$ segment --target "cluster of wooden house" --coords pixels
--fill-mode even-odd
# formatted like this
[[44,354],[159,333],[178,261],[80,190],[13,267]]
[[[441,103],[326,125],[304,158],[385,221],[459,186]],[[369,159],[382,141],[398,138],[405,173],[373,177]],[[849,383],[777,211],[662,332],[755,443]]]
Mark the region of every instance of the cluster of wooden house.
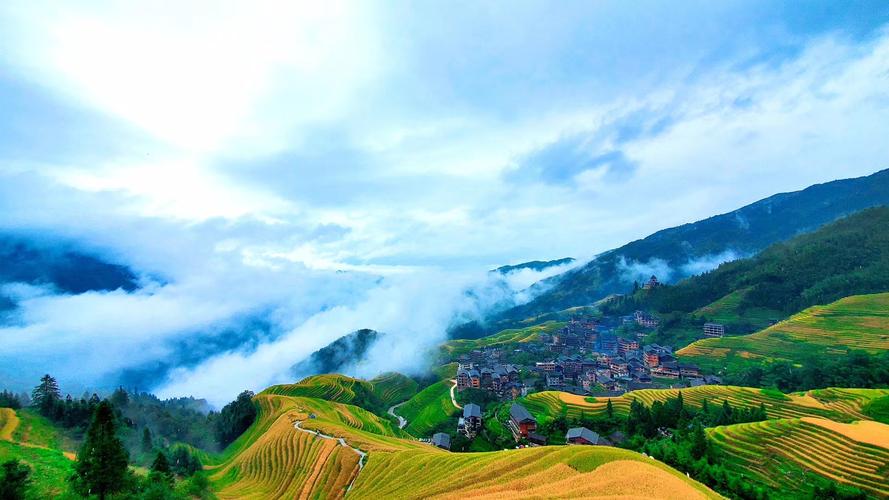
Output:
[[515,365],[509,364],[488,366],[482,367],[474,363],[459,363],[456,379],[458,391],[470,388],[489,390],[501,396],[507,396],[513,399],[521,395],[523,386],[520,379],[520,371]]

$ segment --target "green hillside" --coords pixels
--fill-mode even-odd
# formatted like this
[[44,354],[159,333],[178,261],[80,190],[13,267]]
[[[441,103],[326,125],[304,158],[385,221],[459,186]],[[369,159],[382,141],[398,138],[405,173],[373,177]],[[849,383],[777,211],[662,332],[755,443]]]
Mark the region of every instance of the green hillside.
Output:
[[407,419],[408,424],[405,430],[414,436],[427,437],[435,430],[441,426],[451,422],[452,418],[458,414],[459,410],[453,406],[450,396],[450,389],[452,385],[449,381],[445,380],[435,383],[421,391],[398,409],[398,414]]
[[634,294],[610,301],[602,310],[609,313],[625,313],[640,309],[656,312],[663,321],[651,340],[676,346],[682,346],[701,336],[701,327],[705,321],[717,320],[725,325],[729,334],[751,333],[775,320],[783,319],[810,306],[830,303],[846,296],[889,291],[889,230],[889,206],[865,210],[827,225],[813,233],[801,235],[786,242],[773,245],[755,257],[723,264],[713,271],[686,279],[674,285],[662,286],[652,290],[641,290]]
[[409,377],[398,373],[393,372],[380,375],[371,380],[372,390],[382,402],[384,405],[388,406],[406,401],[417,394],[419,388],[417,382]]
[[67,479],[73,472],[73,454],[64,452],[61,447],[62,438],[59,432],[45,419],[27,410],[16,411],[9,408],[0,408],[0,463],[13,459],[17,459],[31,467],[32,486],[27,490],[27,499],[57,498],[68,493]]
[[889,351],[889,293],[848,297],[824,306],[814,306],[803,311],[782,322],[751,335],[699,340],[677,352],[682,360],[713,369],[731,370],[768,362],[785,361],[796,363],[819,361],[845,357],[853,350],[876,354]]

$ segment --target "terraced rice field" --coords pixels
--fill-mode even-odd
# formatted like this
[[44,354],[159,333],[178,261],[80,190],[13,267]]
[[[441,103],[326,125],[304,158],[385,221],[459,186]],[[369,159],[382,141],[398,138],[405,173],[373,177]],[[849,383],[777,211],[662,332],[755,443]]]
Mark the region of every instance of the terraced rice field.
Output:
[[428,446],[415,441],[404,440],[408,435],[395,428],[387,421],[362,408],[318,399],[261,394],[254,399],[259,408],[259,414],[254,425],[209,466],[211,482],[218,498],[338,498],[344,495],[345,489],[358,473],[358,456],[351,449],[341,446],[335,441],[297,431],[294,426],[295,421],[301,421],[304,428],[347,439],[351,445],[365,450],[378,449],[395,450],[406,449],[412,446]]
[[[552,497],[554,487],[565,497],[606,495],[657,498],[718,498],[712,491],[664,465],[630,451],[600,447],[552,447],[494,452],[454,454],[416,440],[370,412],[354,406],[311,398],[261,394],[253,399],[259,408],[259,416],[253,426],[208,467],[213,488],[218,498],[342,498],[351,482],[355,481],[347,496],[359,498],[389,498],[454,497],[501,498],[515,495]],[[295,421],[303,428],[344,439],[348,446],[294,429]],[[351,448],[367,452],[365,468],[359,469],[359,457]]]
[[415,395],[418,391],[418,385],[416,381],[404,375],[397,373],[388,373],[379,376],[371,380],[372,390],[383,402],[387,406],[405,401]]
[[232,460],[214,470],[211,477],[220,499],[233,498],[286,498],[341,497],[350,481],[358,472],[358,456],[350,450],[331,440],[322,439],[295,430],[287,414],[279,416],[265,432]]
[[706,487],[687,478],[682,474],[660,463],[636,453],[615,448],[555,446],[480,453],[433,453],[423,450],[372,454],[349,496],[359,498],[576,498],[582,497],[703,499],[720,497]]
[[763,308],[747,308],[743,310],[739,307],[749,288],[744,288],[733,292],[706,306],[700,308],[693,313],[694,316],[706,318],[707,320],[727,324],[737,323],[741,321],[753,325],[757,328],[764,328],[768,326],[770,321],[780,319],[786,316],[784,312]]
[[842,424],[820,418],[803,417],[718,427],[710,430],[709,435],[716,448],[724,454],[727,467],[742,468],[748,472],[752,479],[775,490],[779,498],[798,498],[810,494],[815,484],[808,474],[814,474],[858,488],[872,496],[889,498],[889,426],[873,421]]
[[[730,386],[702,386],[681,390],[685,404],[700,407],[705,399],[711,405],[719,405],[726,399],[733,407],[758,407],[762,402],[770,419],[810,416],[828,418],[841,422],[870,418],[862,412],[862,407],[874,399],[889,395],[889,389],[848,389],[834,388],[783,395],[775,391],[765,391],[760,389]],[[528,395],[524,401],[525,406],[543,422],[562,413],[571,418],[577,418],[605,414],[608,398],[595,398],[595,402],[589,402],[586,397],[560,392],[548,391]],[[655,401],[664,401],[678,396],[680,389],[646,389],[630,392],[619,397],[610,398],[616,415],[628,415],[631,401],[635,399],[649,406]]]
[[551,333],[563,327],[566,323],[559,321],[547,321],[540,324],[518,329],[509,329],[503,330],[495,334],[477,339],[460,339],[448,341],[441,346],[442,352],[448,357],[453,359],[457,356],[480,348],[514,343],[529,342],[536,340],[541,333]]
[[847,297],[829,305],[811,307],[782,322],[751,335],[699,340],[676,352],[681,360],[719,369],[725,366],[782,360],[797,362],[815,357],[836,357],[846,355],[851,349],[875,353],[885,352],[889,347],[889,293]]
[[295,384],[287,384],[272,386],[264,390],[261,394],[272,394],[297,397],[308,397],[340,402],[349,403],[360,393],[373,393],[373,387],[369,382],[337,374],[326,374],[309,377]]

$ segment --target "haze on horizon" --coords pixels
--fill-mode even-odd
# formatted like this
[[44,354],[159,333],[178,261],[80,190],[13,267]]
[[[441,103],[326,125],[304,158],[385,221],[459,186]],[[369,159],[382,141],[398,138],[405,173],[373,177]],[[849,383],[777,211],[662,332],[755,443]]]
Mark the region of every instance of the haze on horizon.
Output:
[[503,264],[571,256],[583,260],[654,231],[723,213],[764,197],[831,180],[865,175],[889,167],[889,144],[882,133],[889,118],[889,5],[885,2],[616,2],[516,3],[352,2],[243,4],[236,2],[69,2],[13,1],[0,4],[0,233],[51,247],[77,248],[131,268],[140,278],[140,289],[64,294],[50,287],[0,283],[0,293],[17,305],[0,325],[0,381],[27,387],[47,370],[58,376],[64,388],[137,384],[165,396],[192,395],[223,404],[244,388],[256,390],[287,379],[290,365],[349,331],[370,327],[390,334],[385,354],[353,368],[356,374],[416,369],[419,354],[442,339],[453,318],[475,318],[545,275],[523,273],[504,281],[485,272]]

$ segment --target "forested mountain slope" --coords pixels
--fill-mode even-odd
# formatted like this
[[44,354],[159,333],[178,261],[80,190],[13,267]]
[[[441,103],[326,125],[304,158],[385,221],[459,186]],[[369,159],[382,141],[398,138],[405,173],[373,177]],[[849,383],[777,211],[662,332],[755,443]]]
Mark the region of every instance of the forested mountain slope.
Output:
[[700,271],[705,264],[735,256],[754,255],[770,245],[816,229],[843,216],[871,207],[889,204],[889,169],[868,176],[819,184],[800,191],[775,195],[734,211],[697,222],[663,230],[600,255],[590,263],[550,279],[544,292],[528,303],[508,310],[490,319],[488,330],[498,330],[511,321],[579,305],[590,304],[612,293],[624,293],[631,289],[634,280],[645,278],[644,270],[652,268],[669,269],[668,276],[662,273],[658,278],[664,282],[674,282]]

